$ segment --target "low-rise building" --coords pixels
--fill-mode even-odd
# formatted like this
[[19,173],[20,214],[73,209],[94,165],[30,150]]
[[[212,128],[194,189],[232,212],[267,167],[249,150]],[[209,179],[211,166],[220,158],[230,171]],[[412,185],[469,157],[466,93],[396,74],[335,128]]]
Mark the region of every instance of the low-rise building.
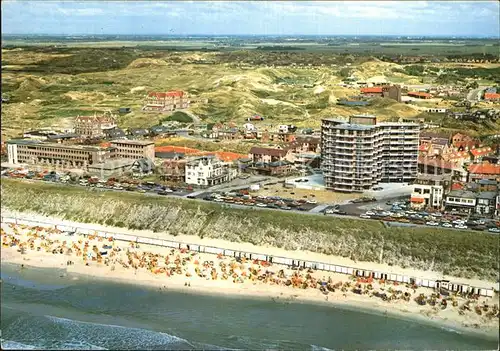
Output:
[[409,92],[408,91],[407,96],[415,98],[424,99],[431,99],[432,97],[432,95],[428,93],[424,92]]
[[487,163],[483,163],[481,164],[472,164],[468,166],[469,177],[469,181],[473,182],[478,180],[485,179],[500,181],[500,165]]
[[433,209],[438,210],[442,208],[443,195],[451,188],[451,174],[437,175],[419,174],[414,182],[411,197],[411,207],[417,209]]
[[478,214],[485,215],[489,216],[495,214],[496,210],[496,203],[498,192],[487,191],[489,192],[481,192],[477,193],[476,198],[476,203],[475,212]]
[[315,153],[320,153],[321,149],[320,147],[321,143],[321,137],[298,135],[300,136],[296,136],[295,141],[291,143],[290,147],[291,147],[294,152],[299,153],[306,153],[310,152]]
[[280,176],[289,174],[295,170],[292,163],[286,161],[277,161],[269,163],[265,163],[261,162],[256,163],[250,168],[253,172],[264,175],[273,176]]
[[270,163],[278,161],[283,161],[294,162],[295,158],[293,154],[290,149],[265,148],[263,147],[252,147],[249,154],[249,157],[252,161],[252,163]]
[[110,113],[105,113],[101,115],[97,115],[96,113],[92,116],[77,116],[74,121],[74,130],[75,134],[81,135],[82,137],[91,138],[102,137],[106,134],[103,132],[107,129],[114,129],[117,125],[117,117]]
[[150,141],[134,140],[111,140],[111,146],[115,149],[114,153],[117,158],[137,159],[146,158],[154,160],[155,155],[154,142]]
[[171,91],[167,92],[150,92],[147,96],[145,100],[143,109],[144,111],[163,112],[173,111],[181,109],[185,109],[189,107],[190,101],[186,93],[182,91]]
[[185,175],[185,183],[202,186],[212,186],[230,181],[235,176],[230,168],[230,164],[222,162],[214,156],[203,156],[201,157],[197,157],[186,162]]
[[476,194],[475,192],[464,190],[454,190],[449,192],[446,196],[445,205],[445,210],[449,212],[454,212],[464,214],[469,214],[474,213],[477,201]]

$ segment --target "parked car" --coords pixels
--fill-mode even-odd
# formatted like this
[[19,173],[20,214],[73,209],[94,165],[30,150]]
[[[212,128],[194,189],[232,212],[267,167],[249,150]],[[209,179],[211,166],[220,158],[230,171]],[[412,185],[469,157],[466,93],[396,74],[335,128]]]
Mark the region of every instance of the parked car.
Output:
[[362,214],[358,217],[366,219],[370,219],[372,217],[366,214]]
[[442,227],[449,228],[453,228],[453,225],[451,223],[445,222],[446,223],[442,223]]
[[431,226],[439,226],[439,223],[434,221],[429,221],[425,223],[426,225]]
[[489,227],[488,232],[495,233],[500,233],[500,228],[499,228],[493,227],[495,228],[490,228]]
[[469,228],[467,226],[462,224],[455,225],[455,228],[458,229],[465,229]]
[[364,213],[366,214],[364,215],[372,216],[376,214],[372,211],[368,211]]

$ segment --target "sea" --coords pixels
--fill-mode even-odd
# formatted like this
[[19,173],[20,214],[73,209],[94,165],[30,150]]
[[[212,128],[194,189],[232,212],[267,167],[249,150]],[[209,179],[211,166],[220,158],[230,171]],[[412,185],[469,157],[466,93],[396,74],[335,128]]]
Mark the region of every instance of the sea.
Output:
[[1,263],[1,349],[112,350],[116,349],[167,350],[203,349],[208,350],[330,350],[340,349],[351,350],[397,349],[414,350],[497,350],[499,340],[486,338],[412,320],[400,319],[367,311],[335,307],[323,304],[309,304],[281,299],[266,299],[233,297],[223,294],[215,296],[171,291],[99,280],[91,277],[66,274],[64,270],[24,267]]

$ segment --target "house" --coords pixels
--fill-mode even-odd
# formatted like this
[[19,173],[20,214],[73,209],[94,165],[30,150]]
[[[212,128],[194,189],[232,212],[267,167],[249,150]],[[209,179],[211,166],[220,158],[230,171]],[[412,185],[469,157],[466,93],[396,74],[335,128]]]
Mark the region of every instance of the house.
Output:
[[175,131],[172,131],[169,127],[160,125],[156,125],[149,128],[150,135],[154,138],[159,138],[175,136],[176,135]]
[[475,212],[482,215],[493,215],[496,211],[498,192],[488,191],[484,191],[486,192],[481,192],[477,193],[476,199],[476,203]]
[[125,133],[122,129],[115,127],[115,128],[104,130],[104,135],[106,139],[122,139],[126,138],[126,134]]
[[266,131],[264,133],[263,131],[261,138],[262,142],[269,143],[290,143],[294,141],[295,139],[295,135],[294,133],[286,132],[270,133]]
[[252,161],[252,163],[270,163],[278,161],[283,161],[294,162],[295,158],[291,150],[289,149],[266,148],[262,147],[252,147],[249,154],[249,157]]
[[444,194],[451,188],[451,174],[435,175],[423,174],[419,174],[412,186],[412,191],[410,199],[411,207],[415,209],[433,209],[437,210],[441,209]]
[[163,159],[157,169],[160,175],[160,178],[167,181],[180,182],[185,182],[185,178],[186,166],[187,160],[182,157],[176,157],[168,159]]
[[128,129],[127,134],[132,137],[137,138],[142,138],[148,136],[150,133],[151,132],[147,129],[141,128],[130,128],[132,129]]
[[409,92],[408,91],[407,96],[415,98],[424,99],[431,99],[432,97],[432,95],[428,93],[424,92]]
[[174,111],[181,109],[187,109],[190,105],[190,101],[186,93],[182,91],[170,91],[168,92],[151,92],[146,96],[144,104],[143,111],[163,112]]
[[452,146],[461,151],[472,149],[472,148],[477,146],[479,142],[471,137],[467,135],[465,135],[461,133],[455,133],[451,138],[451,142]]
[[429,113],[442,113],[446,114],[448,111],[448,109],[444,108],[427,108],[425,111]]
[[131,109],[132,108],[126,107],[123,107],[119,108],[119,114],[127,114],[132,112]]
[[458,167],[454,164],[439,157],[433,158],[419,156],[418,161],[418,172],[421,174],[432,174],[436,175],[447,174],[451,174],[453,180],[466,181],[467,179],[467,172],[462,168]]
[[383,91],[382,87],[369,87],[365,88],[361,88],[360,91],[364,96],[373,97],[382,97]]
[[47,141],[50,142],[59,143],[63,144],[66,143],[77,142],[80,138],[80,136],[74,133],[65,133],[63,134],[56,134],[48,135],[47,137]]
[[469,181],[473,182],[474,181],[482,179],[488,179],[498,181],[500,181],[500,165],[487,163],[483,163],[481,164],[472,164],[468,166],[469,177]]
[[318,153],[322,150],[320,150],[321,139],[320,137],[308,136],[298,135],[300,136],[296,136],[295,141],[290,144],[290,148],[292,148],[293,152],[300,153],[308,153],[306,152]]
[[448,212],[455,212],[461,214],[470,214],[475,211],[476,204],[477,202],[476,193],[471,191],[463,190],[452,190],[446,195],[445,202],[445,210]]
[[297,129],[297,127],[293,125],[279,125],[278,128],[278,132],[281,133],[294,133]]
[[485,156],[489,155],[495,152],[494,151],[491,147],[481,147],[479,148],[474,148],[470,150],[470,152],[472,155],[472,161],[476,163],[481,162]]
[[153,173],[155,169],[155,165],[152,159],[146,158],[135,159],[131,167],[132,172],[142,174],[149,174]]
[[185,168],[185,183],[202,186],[212,186],[230,181],[234,177],[234,173],[229,169],[230,165],[219,160],[214,156],[201,156],[188,161]]
[[357,100],[348,100],[342,99],[336,102],[338,103],[336,104],[340,105],[352,107],[362,107],[367,106],[371,103],[369,101]]
[[499,185],[500,183],[494,180],[486,179],[481,179],[476,182],[479,191],[495,191],[493,192],[500,190],[499,187]]
[[259,115],[255,115],[253,116],[248,118],[247,121],[263,121],[264,119],[265,118]]
[[269,163],[259,162],[255,164],[250,169],[256,173],[264,175],[273,176],[280,176],[289,174],[295,170],[292,163],[285,160],[283,161],[277,161]]

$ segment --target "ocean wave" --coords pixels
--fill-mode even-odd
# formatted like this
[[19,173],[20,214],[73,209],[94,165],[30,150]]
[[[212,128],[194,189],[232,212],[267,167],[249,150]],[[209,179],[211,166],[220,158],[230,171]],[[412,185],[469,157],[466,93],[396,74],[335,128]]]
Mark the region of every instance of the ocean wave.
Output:
[[98,345],[107,349],[134,349],[138,348],[147,349],[162,349],[167,348],[171,349],[194,348],[193,344],[186,340],[170,334],[145,329],[128,327],[116,325],[80,321],[64,318],[47,315],[45,317],[56,325],[61,327],[75,340],[79,340],[83,335],[85,340]]
[[36,349],[38,348],[34,345],[30,345],[14,341],[8,340],[2,340],[4,339],[0,340],[0,345],[2,350],[27,350]]

